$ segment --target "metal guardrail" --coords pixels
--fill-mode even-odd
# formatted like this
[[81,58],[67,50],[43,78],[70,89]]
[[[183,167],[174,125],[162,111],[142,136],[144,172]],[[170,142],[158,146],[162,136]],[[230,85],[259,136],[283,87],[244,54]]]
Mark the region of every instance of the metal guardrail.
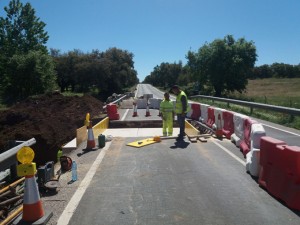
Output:
[[259,103],[250,102],[238,100],[222,98],[209,96],[201,95],[195,95],[193,96],[189,96],[190,99],[195,98],[202,98],[217,101],[229,103],[250,107],[250,111],[251,113],[253,112],[253,108],[263,109],[278,112],[288,114],[295,116],[300,116],[300,109],[277,106]]
[[[125,98],[129,96],[126,95],[123,95],[123,96],[116,100],[112,102],[108,103],[109,104],[115,104],[121,101]],[[106,109],[107,105],[106,105],[102,107],[104,108],[102,109]]]
[[37,139],[33,138],[27,141],[21,142],[22,143],[6,151],[1,154],[0,155],[0,171],[3,171],[7,169],[16,165],[17,164],[17,160],[16,155],[20,148],[24,147],[25,146],[30,146],[36,143],[36,140]]

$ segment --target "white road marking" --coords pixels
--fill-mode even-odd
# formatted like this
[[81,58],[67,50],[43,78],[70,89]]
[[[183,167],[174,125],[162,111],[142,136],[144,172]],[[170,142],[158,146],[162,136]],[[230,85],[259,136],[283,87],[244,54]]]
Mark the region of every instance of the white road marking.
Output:
[[121,121],[124,121],[129,111],[129,110],[128,108],[121,119]]
[[245,162],[231,152],[226,148],[218,143],[214,140],[213,139],[213,143],[214,143],[228,154],[239,162],[244,166],[246,166],[246,162]]
[[63,212],[58,220],[57,225],[68,225],[68,224],[76,209],[81,199],[89,185],[99,166],[103,159],[111,144],[109,141],[101,151],[94,162],[86,175],[82,181],[74,194]]
[[300,135],[292,132],[277,128],[266,124],[261,124],[264,126],[266,126],[280,131],[294,135],[299,136],[300,138]]

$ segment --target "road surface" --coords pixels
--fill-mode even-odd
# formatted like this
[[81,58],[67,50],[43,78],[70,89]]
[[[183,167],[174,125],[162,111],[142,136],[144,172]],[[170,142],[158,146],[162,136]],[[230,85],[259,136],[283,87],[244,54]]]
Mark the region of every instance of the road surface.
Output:
[[[63,224],[79,225],[83,224],[114,225],[120,224],[153,225],[173,224],[188,225],[248,225],[257,224],[264,225],[300,224],[300,212],[288,208],[259,186],[256,180],[246,173],[244,155],[227,139],[219,140],[211,138],[206,143],[177,142],[173,139],[167,140],[140,148],[132,148],[126,144],[161,132],[161,129],[150,131],[145,135],[140,135],[144,130],[139,128],[133,129],[124,128],[119,130],[106,130],[107,134],[114,132],[113,141],[107,144],[105,148],[92,151],[83,154],[77,159],[79,168],[78,181],[69,185],[65,189],[70,189],[72,193],[71,197],[66,199],[63,212],[57,216],[58,225]],[[279,135],[290,143],[297,143],[297,133],[290,132],[286,133],[282,127],[277,128],[265,127],[268,133]],[[153,93],[154,97],[161,98],[163,93],[148,85],[139,85],[137,95]],[[139,119],[149,120],[156,116],[146,117],[141,115]],[[128,110],[124,120],[133,118]],[[78,149],[73,154],[79,153],[83,149]],[[56,198],[61,200],[65,197],[56,196]]]

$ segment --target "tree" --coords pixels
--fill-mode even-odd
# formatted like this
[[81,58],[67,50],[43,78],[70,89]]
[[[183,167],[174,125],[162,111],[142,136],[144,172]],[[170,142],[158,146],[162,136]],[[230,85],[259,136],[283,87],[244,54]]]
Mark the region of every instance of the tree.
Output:
[[134,69],[133,54],[123,50],[115,48],[111,48],[102,53],[98,50],[94,50],[90,53],[84,53],[79,50],[70,51],[64,54],[60,54],[59,50],[52,49],[51,53],[56,63],[57,78],[61,91],[65,91],[70,86],[72,87],[72,91],[88,92],[98,90],[98,94],[105,98],[115,92],[119,93],[123,91],[122,89],[138,83],[137,73]]
[[159,65],[155,66],[151,74],[145,77],[144,83],[149,83],[153,85],[163,87],[167,87],[174,84],[179,82],[183,83],[188,80],[184,78],[182,63],[180,60],[178,63],[174,62],[175,63],[166,63],[164,62]]
[[29,2],[24,5],[18,0],[11,0],[8,7],[4,7],[4,9],[7,14],[7,18],[0,17],[0,50],[3,55],[4,52],[7,57],[10,57],[17,53],[26,53],[32,50],[41,51],[47,54],[47,49],[45,45],[47,43],[49,36],[44,30],[46,24],[39,19],[35,15],[35,10],[31,6]]
[[187,55],[188,65],[189,66],[194,78],[200,82],[200,87],[205,85],[214,87],[215,96],[220,96],[225,92],[237,91],[241,92],[246,89],[248,75],[254,67],[257,55],[256,54],[256,48],[252,41],[248,42],[243,38],[238,39],[237,42],[230,34],[222,39],[217,39],[210,43],[205,44],[195,53],[189,51]]
[[[22,99],[32,95],[41,94],[45,93],[45,92],[54,90],[56,87],[54,64],[51,56],[45,54],[41,51],[31,51],[26,54],[16,54],[12,57],[7,66],[7,70],[9,74],[13,74],[13,76],[9,76],[7,80],[7,84],[5,91],[6,96],[8,96],[13,99]],[[7,101],[12,100],[10,99],[6,99]],[[26,74],[26,76],[23,75]]]
[[[52,82],[47,81],[55,79],[52,69],[54,68],[49,64],[54,64],[48,56],[47,49],[45,45],[49,38],[48,33],[44,31],[45,23],[35,16],[35,11],[29,3],[23,4],[18,0],[10,0],[8,7],[3,7],[7,15],[6,18],[0,17],[0,84],[2,92],[1,94],[11,95],[11,97],[25,97],[32,93],[40,93],[39,88],[42,90],[48,90],[53,87]],[[17,78],[21,81],[25,82],[27,75],[32,84],[39,84],[40,87],[33,87],[30,89],[23,89],[23,84],[17,82]],[[17,68],[26,68],[26,71],[19,70],[18,72],[13,71],[12,64]],[[34,65],[43,66],[51,66],[48,68],[40,68],[38,73]],[[40,61],[33,62],[32,60],[43,60],[47,60],[47,64]],[[19,95],[14,91],[19,89],[22,89]],[[33,65],[24,65],[30,61]],[[31,80],[34,76],[37,80],[35,81]],[[34,71],[29,71],[30,67]],[[28,75],[36,74],[32,77]],[[17,63],[22,63],[19,65],[15,64]],[[51,85],[48,87],[44,86],[46,85]],[[42,77],[35,77],[38,75]],[[11,87],[13,83],[15,86]]]

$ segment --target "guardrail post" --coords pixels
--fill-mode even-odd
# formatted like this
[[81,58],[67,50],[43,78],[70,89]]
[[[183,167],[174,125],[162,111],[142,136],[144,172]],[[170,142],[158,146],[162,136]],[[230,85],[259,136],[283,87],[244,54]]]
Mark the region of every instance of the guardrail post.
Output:
[[295,116],[294,115],[290,115],[289,120],[290,123],[294,122]]
[[253,113],[253,108],[254,107],[250,106],[250,115],[254,114]]

